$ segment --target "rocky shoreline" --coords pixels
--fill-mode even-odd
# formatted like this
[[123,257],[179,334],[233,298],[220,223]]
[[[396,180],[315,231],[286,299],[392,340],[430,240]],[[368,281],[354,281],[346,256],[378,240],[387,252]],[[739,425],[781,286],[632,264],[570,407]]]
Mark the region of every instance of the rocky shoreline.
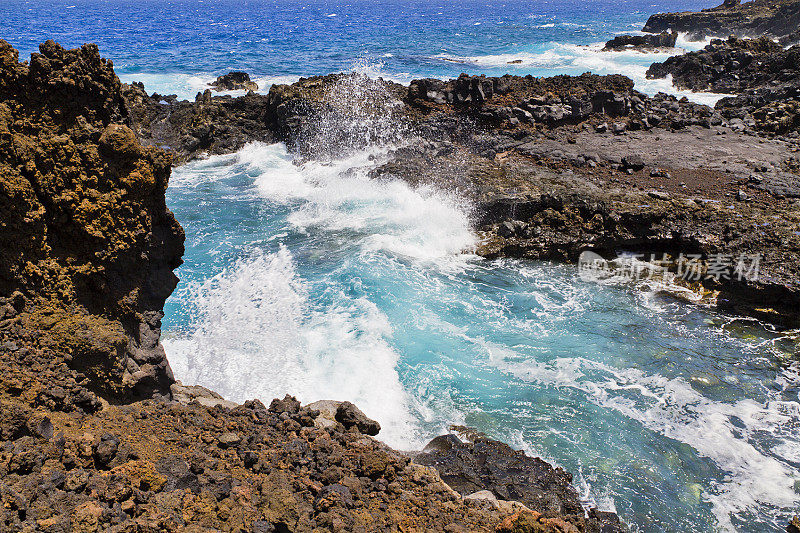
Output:
[[[697,273],[683,286],[694,291],[697,299],[720,309],[755,317],[787,329],[800,327],[800,238],[798,234],[800,189],[797,178],[800,143],[797,126],[759,108],[742,115],[744,108],[725,98],[714,108],[663,94],[650,97],[635,90],[631,80],[623,76],[557,76],[552,78],[463,76],[454,80],[413,80],[408,87],[352,74],[305,78],[294,84],[273,86],[268,95],[251,94],[237,99],[200,94],[194,103],[180,102],[168,120],[155,101],[139,94],[131,104],[132,115],[149,127],[134,126],[139,136],[147,145],[172,146],[181,161],[234,149],[246,143],[248,124],[262,121],[256,140],[283,141],[301,156],[320,156],[318,134],[324,130],[326,151],[343,151],[371,135],[383,143],[403,142],[373,173],[458,191],[473,200],[475,228],[484,237],[477,253],[489,258],[503,256],[574,262],[585,249],[610,259],[623,252],[660,260],[673,274],[681,268],[680,257],[693,256]],[[191,117],[192,123],[214,131],[221,122],[234,133],[212,139],[235,139],[234,144],[204,143],[202,152],[191,135],[188,143],[172,131],[189,131],[177,117]],[[718,258],[758,257],[759,276],[738,276],[735,263],[721,276],[708,276],[709,267]],[[367,90],[376,109],[360,108],[339,93],[349,91],[359,95]],[[237,100],[257,110],[257,117],[232,111]],[[348,130],[347,123],[372,124],[375,131]],[[757,48],[748,41],[732,40],[723,46]],[[742,83],[742,91],[759,91],[760,83]],[[796,78],[786,77],[785,87],[795,87]],[[154,127],[158,120],[172,121],[167,125]],[[355,108],[364,115],[352,119]]]
[[[320,76],[272,87],[267,95],[215,96],[209,88],[192,102],[146,92],[143,84],[122,85],[95,45],[67,51],[50,40],[25,64],[11,46],[0,40],[0,241],[0,494],[4,531],[494,531],[611,532],[625,530],[614,513],[583,508],[569,473],[463,427],[436,438],[421,452],[401,453],[374,439],[381,427],[351,404],[328,401],[303,406],[290,396],[266,405],[255,399],[238,406],[203,388],[175,382],[159,338],[164,303],[178,282],[172,271],[182,263],[184,232],[163,201],[171,166],[212,154],[234,152],[251,141],[284,142],[300,157],[324,157],[363,143],[399,144],[373,170],[374,179],[388,176],[456,191],[472,200],[480,255],[574,262],[587,249],[609,259],[624,251],[660,261],[666,272],[678,273],[683,255],[694,256],[697,278],[678,282],[705,304],[788,328],[800,328],[800,129],[797,117],[796,51],[765,42],[731,39],[651,67],[652,76],[670,75],[685,87],[735,93],[712,108],[662,94],[645,96],[624,76],[491,77],[463,75],[456,80],[414,80],[409,87],[352,74]],[[758,256],[758,276],[712,275],[714,257]],[[248,87],[249,78],[239,73],[218,83],[216,88]],[[746,9],[729,3],[713,12],[724,15]],[[325,135],[327,153],[319,153],[319,136]],[[620,38],[619,46],[637,45]]]
[[658,33],[669,30],[688,33],[688,40],[703,40],[708,37],[719,37],[726,38],[731,35],[742,37],[759,37],[763,36],[779,39],[786,45],[798,43],[798,28],[800,24],[800,4],[795,0],[754,0],[742,3],[741,0],[725,0],[722,5],[699,12],[671,13],[660,13],[651,16],[643,28],[643,32]]
[[[381,427],[348,402],[321,402],[305,407],[289,395],[266,406],[256,399],[237,406],[208,390],[175,382],[159,340],[163,304],[178,280],[171,271],[181,264],[184,234],[163,201],[172,160],[161,148],[141,146],[133,129],[143,116],[126,96],[137,88],[124,88],[94,45],[68,51],[49,40],[28,63],[20,63],[16,50],[0,40],[0,158],[3,211],[2,297],[0,304],[0,478],[3,530],[12,531],[460,531],[622,531],[616,515],[593,510],[586,515],[568,473],[479,435],[459,442],[459,461],[448,464],[447,476],[467,477],[476,464],[515,462],[455,489],[443,481],[435,464],[446,455],[441,448],[425,448],[426,463],[374,440]],[[181,106],[196,118],[212,110],[241,110],[235,100],[223,99],[231,108],[201,99]]]

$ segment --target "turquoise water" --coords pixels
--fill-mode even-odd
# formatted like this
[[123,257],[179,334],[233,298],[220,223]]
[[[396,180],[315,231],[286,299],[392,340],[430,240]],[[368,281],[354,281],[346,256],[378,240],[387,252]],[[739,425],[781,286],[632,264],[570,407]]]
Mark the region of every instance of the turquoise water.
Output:
[[798,501],[795,483],[800,477],[798,375],[783,359],[793,347],[756,323],[735,320],[676,302],[639,287],[603,285],[580,280],[571,266],[505,260],[490,262],[468,253],[476,238],[470,233],[469,206],[430,188],[412,189],[400,181],[370,181],[364,174],[384,153],[377,148],[332,162],[295,165],[283,146],[254,144],[235,155],[216,157],[175,170],[167,199],[187,232],[187,249],[178,292],[168,301],[165,345],[178,378],[201,383],[237,400],[295,394],[304,402],[328,398],[352,400],[383,425],[382,438],[399,449],[418,448],[453,423],[469,425],[573,470],[586,500],[616,511],[637,531],[781,531]]
[[[178,379],[208,386],[235,400],[296,394],[304,402],[327,398],[352,400],[383,425],[381,437],[396,448],[416,449],[454,423],[471,426],[572,470],[587,503],[616,511],[636,531],[781,531],[800,501],[800,381],[797,364],[785,361],[797,348],[757,323],[732,319],[673,301],[641,286],[597,284],[581,280],[571,266],[512,261],[486,261],[472,255],[471,205],[430,188],[411,189],[401,181],[369,181],[364,174],[385,152],[385,146],[341,156],[338,161],[295,164],[283,146],[251,145],[235,155],[209,158],[174,170],[167,201],[188,233],[179,289],[167,303],[163,340]],[[462,72],[496,74],[625,73],[645,92],[675,91],[668,80],[645,80],[646,67],[670,54],[604,53],[600,44],[616,34],[638,30],[652,12],[710,8],[718,0],[650,2],[643,0],[487,1],[165,0],[6,0],[0,3],[0,35],[27,56],[50,37],[69,47],[96,41],[124,81],[144,81],[147,90],[191,98],[217,75],[236,68],[250,72],[265,92],[271,84],[346,69],[405,82],[421,77],[453,77]],[[688,95],[696,101],[714,102],[716,95]],[[679,40],[686,50],[703,46]]]

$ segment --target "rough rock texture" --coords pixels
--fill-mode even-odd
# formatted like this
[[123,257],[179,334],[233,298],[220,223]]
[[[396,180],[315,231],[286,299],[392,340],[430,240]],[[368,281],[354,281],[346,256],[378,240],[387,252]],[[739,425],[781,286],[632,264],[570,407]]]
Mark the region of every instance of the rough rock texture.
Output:
[[651,98],[634,90],[632,80],[622,75],[599,76],[587,73],[579,76],[557,76],[549,78],[521,77],[507,75],[499,78],[463,75],[457,79],[446,82],[430,79],[412,81],[408,90],[407,104],[423,115],[424,121],[419,128],[425,135],[441,137],[442,131],[449,135],[474,136],[476,128],[494,133],[516,130],[518,137],[532,131],[544,133],[558,127],[579,125],[593,128],[600,132],[611,131],[616,134],[653,128],[676,129],[697,125],[709,128],[723,121],[708,107],[661,94]]
[[745,39],[731,37],[725,40],[714,39],[702,50],[668,58],[665,62],[653,64],[647,71],[647,76],[653,78],[662,78],[672,74],[674,84],[678,87],[698,91],[711,91],[719,93],[739,94],[748,90],[771,87],[800,86],[800,45],[787,49],[769,38]]
[[717,103],[716,108],[723,117],[730,120],[739,119],[743,125],[748,123],[754,128],[768,133],[783,134],[800,130],[800,45],[785,49],[779,44],[765,37],[753,40],[731,37],[726,40],[714,40],[702,50],[670,58],[663,63],[655,63],[647,71],[648,77],[660,78],[672,75],[674,83],[679,87],[699,91],[709,91],[738,95],[731,98],[724,98]]
[[204,155],[227,153],[240,149],[248,142],[254,141],[273,142],[275,138],[267,120],[266,96],[253,93],[237,98],[226,96],[213,96],[210,89],[198,94],[194,102],[180,101],[174,96],[147,95],[142,84],[135,83],[130,85],[123,85],[122,90],[129,112],[131,127],[143,144],[167,148],[173,152],[173,160],[176,165]]
[[258,90],[258,85],[254,82],[251,81],[249,74],[239,71],[233,71],[219,77],[209,85],[217,91],[226,91],[241,90],[254,91]]
[[755,0],[743,3],[734,0],[728,1],[717,7],[696,12],[654,14],[648,20],[642,31],[653,33],[668,31],[687,32],[690,40],[702,40],[707,37],[727,37],[731,35],[742,37],[755,37],[764,36],[779,38],[796,33],[800,24],[800,0]]
[[172,375],[159,340],[163,303],[178,282],[172,271],[181,263],[184,233],[163,201],[172,161],[163,151],[141,147],[133,131],[125,125],[127,111],[118,80],[109,61],[101,59],[97,47],[89,44],[77,50],[66,50],[48,40],[26,65],[18,61],[18,53],[4,41],[0,41],[0,211],[3,215],[0,231],[0,296],[11,297],[15,303],[14,327],[36,332],[36,339],[25,349],[52,353],[89,379],[88,387],[115,401],[169,394]]
[[621,35],[613,38],[606,43],[603,50],[610,51],[633,49],[638,50],[648,50],[668,48],[674,48],[679,33],[666,31],[659,34],[653,35],[634,36],[630,35]]
[[350,402],[342,402],[337,408],[334,419],[345,427],[344,428],[348,430],[355,427],[358,431],[364,434],[374,436],[378,434],[381,428],[379,423],[367,417],[363,412]]
[[527,456],[524,452],[511,449],[508,445],[480,435],[476,436],[469,442],[463,442],[456,436],[452,434],[435,438],[413,460],[418,463],[436,468],[445,482],[464,497],[486,489],[499,499],[518,501],[546,518],[562,518],[584,531],[605,532],[621,531],[619,520],[613,513],[603,513],[595,509],[586,517],[576,490],[572,485],[572,475],[559,468],[554,468],[543,460]]
[[442,481],[435,470],[411,463],[408,458],[361,434],[338,427],[322,429],[313,427],[317,412],[302,407],[293,397],[273,401],[269,408],[255,400],[233,409],[152,401],[109,407],[90,417],[31,409],[3,395],[0,407],[0,528],[4,531],[237,531],[278,532],[301,531],[491,531],[504,515],[493,507],[463,500]]

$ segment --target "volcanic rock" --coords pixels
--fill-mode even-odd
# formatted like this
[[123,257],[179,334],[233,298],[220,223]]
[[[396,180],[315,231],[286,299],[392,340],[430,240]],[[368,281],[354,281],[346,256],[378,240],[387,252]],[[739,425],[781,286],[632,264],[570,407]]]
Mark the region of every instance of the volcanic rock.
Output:
[[676,43],[678,35],[676,32],[669,32],[665,31],[655,35],[623,35],[617,36],[607,42],[602,50],[608,51],[632,49],[639,50],[649,50],[667,48],[673,48]]
[[252,82],[248,73],[239,71],[233,71],[219,77],[209,85],[217,91],[226,91],[241,90],[254,91],[258,90],[258,85],[254,82]]
[[800,25],[800,0],[754,0],[743,3],[727,0],[717,8],[705,9],[699,12],[673,13],[666,13],[651,15],[642,31],[653,33],[660,33],[666,31],[686,32],[690,40],[702,40],[708,37],[727,37],[731,35],[742,37],[764,36],[778,38],[795,33]]

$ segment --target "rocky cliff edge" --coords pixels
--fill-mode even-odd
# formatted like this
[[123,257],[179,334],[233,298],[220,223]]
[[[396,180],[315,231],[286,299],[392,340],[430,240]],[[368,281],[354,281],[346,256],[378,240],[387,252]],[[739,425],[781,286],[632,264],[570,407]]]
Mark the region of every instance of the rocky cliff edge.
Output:
[[[33,368],[54,368],[55,361],[86,378],[86,389],[114,402],[168,394],[173,378],[159,339],[163,304],[178,282],[172,270],[180,265],[185,234],[165,204],[164,194],[170,173],[171,157],[159,149],[142,147],[126,123],[127,113],[112,62],[102,59],[95,44],[68,51],[49,40],[26,62],[20,62],[17,50],[0,40],[0,213],[0,296],[4,297],[0,318],[14,319],[4,333],[29,336],[25,354]],[[69,374],[54,370],[63,379]]]

